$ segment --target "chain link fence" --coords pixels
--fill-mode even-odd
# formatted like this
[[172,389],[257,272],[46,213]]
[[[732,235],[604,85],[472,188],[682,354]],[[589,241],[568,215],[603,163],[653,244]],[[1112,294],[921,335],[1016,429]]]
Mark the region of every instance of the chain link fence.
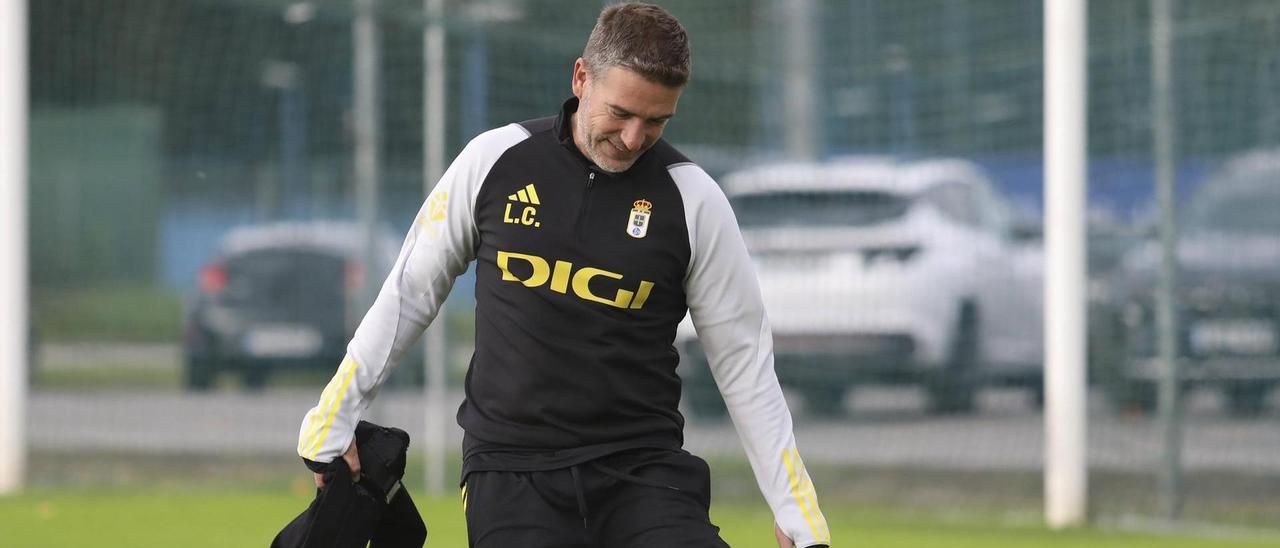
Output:
[[[1042,437],[1043,21],[1040,3],[1005,0],[772,0],[728,1],[662,0],[690,30],[694,77],[665,136],[718,179],[732,201],[757,265],[775,336],[779,372],[798,417],[798,436],[824,495],[886,503],[955,505],[971,501],[979,487],[1001,508],[1037,514]],[[354,9],[349,3],[272,0],[43,0],[31,3],[31,267],[33,319],[33,452],[55,456],[142,452],[162,460],[186,454],[291,457],[297,423],[318,395],[366,303],[357,290],[390,266],[361,254],[370,242],[356,224]],[[1179,235],[1178,346],[1185,374],[1184,502],[1189,520],[1273,527],[1280,519],[1280,405],[1273,391],[1280,369],[1280,2],[1182,0],[1175,2],[1172,49]],[[1151,4],[1144,0],[1090,1],[1088,38],[1089,326],[1091,514],[1099,521],[1139,520],[1158,514],[1155,474],[1163,451],[1155,415],[1154,277],[1158,267],[1153,150]],[[446,156],[489,127],[553,114],[569,93],[569,75],[600,6],[566,0],[446,1]],[[423,13],[420,1],[376,2],[377,90],[379,245],[394,251],[423,200]],[[692,337],[681,336],[690,448],[726,463],[741,455]],[[446,312],[450,392],[456,395],[471,352],[472,273],[458,281]],[[374,412],[420,432],[423,421],[418,356],[412,356]],[[233,319],[209,310],[211,293],[243,290],[247,306]],[[722,493],[753,488],[742,467]],[[288,246],[307,238],[327,242],[323,253]],[[37,464],[37,483],[56,471]],[[211,348],[236,348],[233,361]]]

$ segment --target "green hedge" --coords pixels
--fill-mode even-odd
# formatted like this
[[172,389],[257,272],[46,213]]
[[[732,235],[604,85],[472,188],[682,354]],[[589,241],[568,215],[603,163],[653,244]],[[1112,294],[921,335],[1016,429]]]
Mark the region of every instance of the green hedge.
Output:
[[181,339],[183,303],[180,295],[170,290],[151,287],[120,286],[55,290],[48,289],[36,291],[31,301],[33,323],[37,339],[42,342],[107,341],[138,342],[177,342]]

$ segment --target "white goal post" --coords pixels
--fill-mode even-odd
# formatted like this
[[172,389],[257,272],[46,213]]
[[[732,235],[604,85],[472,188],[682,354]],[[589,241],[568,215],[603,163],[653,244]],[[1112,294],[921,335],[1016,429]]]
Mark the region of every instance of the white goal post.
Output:
[[1085,524],[1087,495],[1085,362],[1086,358],[1086,244],[1085,217],[1086,193],[1086,43],[1087,32],[1086,3],[1075,0],[1044,0],[1044,129],[1046,272],[1045,281],[1045,402],[1044,491],[1046,523],[1053,529]]
[[27,6],[25,1],[0,2],[0,495],[12,494],[21,489],[24,483],[27,446],[26,439],[26,416],[28,355],[27,204]]

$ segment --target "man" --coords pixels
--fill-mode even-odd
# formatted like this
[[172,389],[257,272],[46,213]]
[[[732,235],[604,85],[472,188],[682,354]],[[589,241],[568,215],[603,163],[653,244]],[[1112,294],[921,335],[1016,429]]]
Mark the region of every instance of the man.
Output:
[[479,135],[459,154],[424,204],[394,268],[349,345],[347,357],[302,426],[298,452],[313,465],[343,456],[355,472],[359,465],[351,432],[382,381],[437,313],[455,279],[476,260],[476,347],[465,383],[466,398],[456,417],[464,430],[463,503],[472,547],[625,547],[726,546],[709,518],[709,472],[705,462],[683,451],[683,419],[677,409],[681,389],[673,343],[678,323],[689,311],[775,521],[779,546],[827,546],[830,535],[807,473],[795,447],[791,418],[773,371],[772,342],[753,269],[728,202],[712,178],[660,138],[689,77],[688,38],[681,24],[661,7],[623,3],[605,8],[572,72],[572,94],[558,116],[509,125]]

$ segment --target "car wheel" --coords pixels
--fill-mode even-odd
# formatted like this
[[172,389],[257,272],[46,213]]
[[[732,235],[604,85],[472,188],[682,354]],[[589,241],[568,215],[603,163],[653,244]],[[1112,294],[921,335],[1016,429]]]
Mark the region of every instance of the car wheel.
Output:
[[1158,410],[1159,390],[1157,383],[1144,380],[1128,379],[1115,382],[1110,387],[1110,398],[1116,410],[1125,413],[1146,415],[1151,416]]
[[1105,387],[1110,388],[1116,383],[1124,380],[1130,356],[1136,355],[1129,338],[1129,329],[1116,307],[1105,307],[1101,305],[1092,305],[1089,310],[1087,341],[1087,374],[1090,381],[1095,381]]
[[686,386],[685,391],[686,401],[691,412],[698,418],[719,420],[728,417],[727,408],[720,394],[713,384],[709,386]]
[[188,358],[186,361],[184,384],[187,390],[201,392],[210,390],[213,386],[217,372],[214,363],[210,360]]
[[268,377],[268,372],[259,366],[247,370],[242,373],[242,384],[245,389],[253,391],[260,391],[265,387]]
[[406,389],[421,389],[425,387],[426,383],[426,371],[421,359],[414,360],[404,360],[392,374],[387,383],[388,386]]
[[728,416],[727,408],[715,382],[701,348],[695,344],[688,344],[681,347],[680,361],[686,364],[682,376],[682,397],[689,412],[697,418],[715,420],[722,420]]
[[1046,401],[1046,393],[1043,379],[1039,378],[1034,382],[1028,384],[1027,387],[1030,397],[1031,404],[1035,410],[1040,411],[1044,409]]
[[972,412],[975,408],[976,379],[975,374],[980,357],[979,328],[979,316],[976,306],[970,302],[965,302],[959,312],[948,360],[927,385],[929,408],[930,412],[936,414],[955,414]]
[[1231,415],[1239,417],[1256,416],[1262,413],[1266,407],[1266,400],[1272,387],[1269,383],[1260,382],[1239,381],[1229,383],[1224,386],[1228,410]]
[[838,384],[812,385],[802,388],[801,392],[805,399],[807,412],[811,415],[825,417],[841,417],[845,412],[844,404],[846,392],[846,386]]

